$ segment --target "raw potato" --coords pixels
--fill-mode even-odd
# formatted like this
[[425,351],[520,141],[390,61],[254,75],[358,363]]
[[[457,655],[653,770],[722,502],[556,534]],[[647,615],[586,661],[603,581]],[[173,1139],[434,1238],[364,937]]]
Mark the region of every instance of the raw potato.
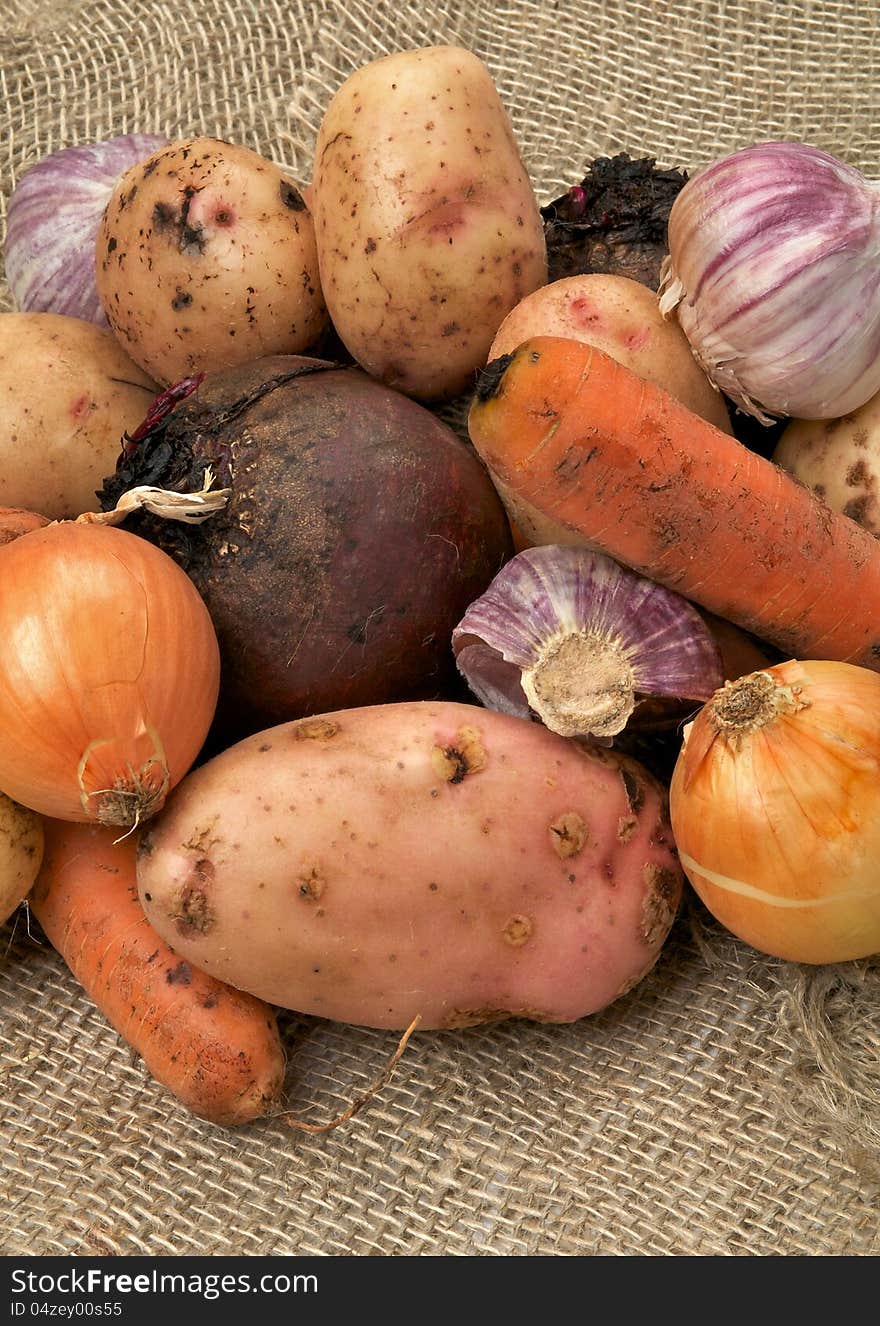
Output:
[[96,248],[97,289],[111,326],[134,360],[165,385],[201,370],[211,371],[274,353],[296,353],[315,345],[326,328],[327,317],[319,280],[313,220],[300,190],[278,167],[250,149],[206,136],[174,142],[122,174],[105,212]]
[[44,842],[42,819],[32,811],[21,806],[0,792],[0,924],[4,923],[30,891],[35,881],[42,862]]
[[880,538],[880,392],[859,409],[841,418],[832,420],[793,420],[787,424],[773,454],[773,460],[820,495],[832,509],[849,517]]
[[95,494],[104,476],[115,467],[124,432],[135,430],[146,414],[158,389],[153,381],[132,362],[111,333],[81,319],[48,313],[1,313],[0,318],[0,505],[37,512],[51,519],[75,518],[79,513],[101,509]]
[[450,45],[399,52],[359,68],[339,89],[324,113],[317,140],[312,195],[322,284],[334,327],[352,355],[370,374],[409,395],[428,400],[449,397],[470,388],[504,316],[525,295],[547,281],[546,254],[541,215],[505,109],[486,65],[469,51]]
[[584,748],[534,723],[459,703],[408,702],[341,711],[288,723],[252,736],[190,773],[139,841],[138,891],[151,924],[181,956],[213,975],[272,1003],[337,1020],[400,1029],[420,1014],[423,1027],[460,1027],[516,1016],[551,1022],[573,1020],[600,1009],[634,987],[654,965],[679,904],[683,878],[671,839],[663,790],[640,765],[610,751]]
[[661,317],[657,295],[640,282],[623,276],[604,274],[582,274],[558,280],[526,296],[506,317],[494,339],[488,357],[490,361],[515,350],[518,345],[536,335],[563,336],[594,345],[644,379],[655,382],[697,414],[731,435],[733,431],[724,401],[697,362],[678,323]]

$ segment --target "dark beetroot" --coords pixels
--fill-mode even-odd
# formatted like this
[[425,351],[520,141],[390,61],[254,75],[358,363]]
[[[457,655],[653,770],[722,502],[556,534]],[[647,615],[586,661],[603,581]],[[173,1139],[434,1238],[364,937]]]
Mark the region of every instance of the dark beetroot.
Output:
[[359,369],[281,355],[210,374],[195,392],[174,403],[125,445],[115,475],[107,479],[99,497],[107,510],[132,486],[147,484],[187,492],[201,490],[209,465],[217,487],[232,488],[228,506],[198,526],[184,525],[140,512],[126,526],[159,545],[187,571],[204,598],[217,630],[222,660],[221,695],[216,728],[224,742],[292,718],[360,705],[456,694],[459,685],[450,644],[451,631],[470,602],[481,594],[512,551],[507,517],[486,471],[473,450],[428,409],[371,379]]
[[578,274],[594,272],[622,275],[639,281],[656,291],[659,283],[661,263],[667,254],[667,227],[670,208],[687,179],[687,173],[677,169],[659,169],[651,157],[631,159],[625,152],[611,157],[598,157],[591,162],[582,181],[541,209],[547,246],[550,281]]

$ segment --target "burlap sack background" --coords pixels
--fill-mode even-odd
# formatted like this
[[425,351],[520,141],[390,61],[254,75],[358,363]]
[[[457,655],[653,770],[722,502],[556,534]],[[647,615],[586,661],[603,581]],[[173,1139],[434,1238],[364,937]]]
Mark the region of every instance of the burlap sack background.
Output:
[[[416,1035],[392,1081],[358,1118],[335,1132],[315,1137],[291,1131],[280,1118],[228,1132],[195,1120],[153,1083],[20,915],[0,935],[0,1253],[11,1254],[313,1253],[331,1255],[871,1255],[880,1248],[880,966],[869,962],[815,970],[766,959],[723,934],[694,901],[687,902],[657,968],[636,990],[602,1014],[565,1028],[509,1023],[494,1028]],[[519,3],[207,0],[192,8],[151,0],[0,0],[0,213],[21,170],[51,149],[134,130],[182,135],[202,130],[245,142],[308,179],[315,131],[330,94],[359,63],[396,49],[439,42],[464,43],[488,61],[508,108],[541,203],[578,178],[590,156],[622,149],[690,167],[761,137],[804,138],[880,175],[880,10],[875,3],[761,3],[523,0]],[[379,1071],[396,1037],[292,1016],[285,1023],[289,1050],[288,1105],[318,1121],[341,1110]]]

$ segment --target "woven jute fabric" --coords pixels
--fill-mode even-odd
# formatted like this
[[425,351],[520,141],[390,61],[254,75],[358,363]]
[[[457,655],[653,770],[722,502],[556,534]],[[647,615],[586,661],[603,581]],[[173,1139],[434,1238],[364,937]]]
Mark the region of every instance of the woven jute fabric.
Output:
[[[764,957],[726,934],[688,894],[660,962],[639,986],[604,1012],[566,1027],[512,1022],[467,1031],[415,1033],[392,1079],[355,1118],[335,1131],[314,1135],[293,1131],[282,1116],[230,1131],[198,1121],[158,1086],[77,986],[22,908],[0,935],[0,1248],[3,1254],[638,1255],[872,1255],[880,1251],[880,966],[872,961],[813,969]],[[527,0],[516,3],[386,0],[205,0],[191,8],[156,0],[0,0],[0,213],[23,170],[49,151],[126,132],[211,133],[255,147],[307,182],[319,119],[333,91],[358,65],[395,50],[451,41],[469,47],[489,63],[541,203],[579,179],[592,156],[623,150],[692,169],[724,152],[770,136],[806,140],[877,176],[880,170],[880,9],[875,3]],[[294,1115],[319,1122],[342,1111],[380,1074],[397,1036],[284,1014],[289,1063],[285,1103]]]

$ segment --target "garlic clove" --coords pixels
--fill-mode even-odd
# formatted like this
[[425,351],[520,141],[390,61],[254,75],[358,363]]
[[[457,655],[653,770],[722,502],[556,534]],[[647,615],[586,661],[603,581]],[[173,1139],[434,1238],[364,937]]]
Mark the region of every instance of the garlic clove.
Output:
[[529,706],[521,684],[521,669],[503,657],[501,653],[474,637],[470,643],[465,636],[459,645],[456,657],[458,668],[466,679],[478,678],[478,689],[472,685],[485,707],[511,716],[529,718]]
[[135,134],[119,136],[88,145],[66,147],[50,154],[28,169],[14,189],[9,200],[4,258],[6,280],[20,312],[50,312],[76,317],[107,327],[107,320],[98,296],[94,269],[96,241],[102,214],[122,173],[166,144],[168,139],[154,135]]
[[524,717],[534,714],[550,729],[568,737],[588,737],[608,743],[641,714],[655,719],[670,707],[664,701],[707,701],[723,681],[721,654],[706,624],[688,600],[584,547],[545,545],[522,550],[505,565],[482,596],[470,605],[451,637],[457,665],[472,691],[486,707]]

